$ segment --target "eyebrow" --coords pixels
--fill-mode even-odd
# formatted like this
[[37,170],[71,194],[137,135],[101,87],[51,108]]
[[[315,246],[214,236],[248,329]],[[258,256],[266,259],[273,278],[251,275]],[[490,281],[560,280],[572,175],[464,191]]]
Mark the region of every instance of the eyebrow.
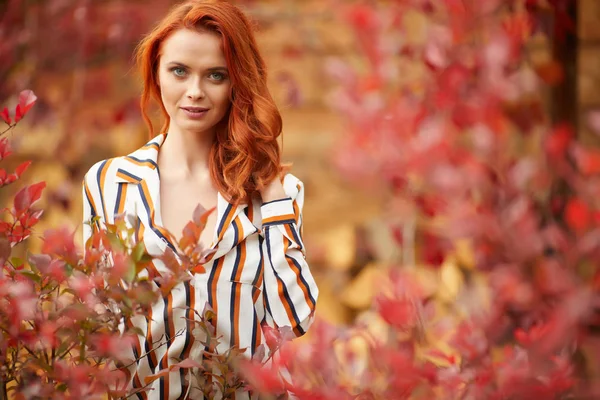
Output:
[[[175,61],[174,61],[167,63],[167,66],[175,66],[191,69],[190,67],[183,63]],[[218,66],[216,67],[212,67],[205,69],[208,71],[223,71],[227,72],[228,70],[226,67],[222,66]]]

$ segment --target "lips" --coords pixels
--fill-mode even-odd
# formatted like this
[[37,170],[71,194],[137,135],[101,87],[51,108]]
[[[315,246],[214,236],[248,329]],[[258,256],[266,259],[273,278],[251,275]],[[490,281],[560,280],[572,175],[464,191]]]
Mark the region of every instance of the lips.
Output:
[[209,110],[207,108],[199,107],[180,107],[184,110],[191,112],[201,112]]

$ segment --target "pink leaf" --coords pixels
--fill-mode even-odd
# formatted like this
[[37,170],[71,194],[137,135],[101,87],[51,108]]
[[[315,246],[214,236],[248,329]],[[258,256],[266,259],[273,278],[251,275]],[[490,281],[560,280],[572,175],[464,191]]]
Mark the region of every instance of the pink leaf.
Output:
[[19,95],[19,104],[22,114],[22,116],[25,116],[28,111],[32,108],[35,103],[37,99],[37,97],[32,90],[23,90]]
[[31,164],[31,161],[25,161],[18,166],[15,171],[15,174],[19,177],[26,171]]
[[19,103],[16,107],[15,112],[15,123],[17,123],[21,120],[23,116],[22,109],[20,104]]
[[12,121],[10,117],[9,112],[7,107],[6,106],[0,115],[5,122],[9,125],[13,122]]

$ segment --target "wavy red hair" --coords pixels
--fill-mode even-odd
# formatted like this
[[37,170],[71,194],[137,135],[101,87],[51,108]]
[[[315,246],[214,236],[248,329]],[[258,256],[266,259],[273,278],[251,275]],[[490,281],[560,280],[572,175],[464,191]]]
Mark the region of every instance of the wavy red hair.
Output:
[[267,69],[255,40],[251,23],[241,10],[225,1],[213,0],[190,0],[173,7],[168,14],[141,42],[136,50],[136,62],[143,79],[144,86],[140,102],[143,117],[150,130],[150,138],[155,135],[153,126],[147,112],[152,101],[157,101],[165,120],[161,132],[168,132],[170,119],[162,102],[157,78],[161,44],[174,32],[180,29],[186,29],[215,32],[220,35],[231,82],[231,108],[217,128],[216,138],[210,152],[209,166],[212,179],[217,189],[233,203],[244,201],[282,173],[281,152],[277,141],[282,129],[281,116],[267,87]]

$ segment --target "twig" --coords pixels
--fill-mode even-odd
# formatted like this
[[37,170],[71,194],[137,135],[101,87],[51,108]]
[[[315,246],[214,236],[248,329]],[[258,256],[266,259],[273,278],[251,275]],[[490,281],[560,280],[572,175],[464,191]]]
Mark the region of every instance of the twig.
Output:
[[140,356],[136,359],[130,363],[126,365],[116,369],[117,370],[124,369],[122,368],[127,368],[138,362],[140,360],[147,356],[151,353],[157,350],[161,347],[167,344],[172,341],[177,337],[182,335],[184,331],[183,329],[179,331],[173,336],[173,337],[168,340],[165,341],[156,347],[153,347],[152,349]]

